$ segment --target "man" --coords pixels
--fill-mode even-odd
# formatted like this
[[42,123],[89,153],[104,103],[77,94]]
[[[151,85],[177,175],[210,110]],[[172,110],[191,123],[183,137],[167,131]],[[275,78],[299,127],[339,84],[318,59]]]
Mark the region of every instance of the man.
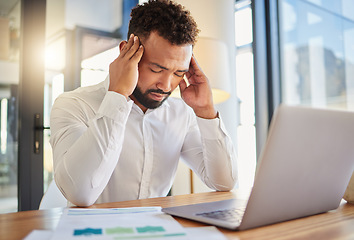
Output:
[[[201,179],[210,188],[221,191],[232,190],[237,180],[236,159],[233,147],[213,104],[211,90],[208,80],[199,67],[192,53],[192,49],[199,31],[192,17],[183,7],[167,0],[150,1],[133,9],[129,26],[129,39],[120,43],[120,55],[110,64],[109,75],[105,81],[97,85],[78,89],[61,95],[54,104],[51,115],[51,142],[54,158],[54,173],[56,184],[70,203],[80,206],[87,206],[97,203],[166,196],[172,185],[179,159],[183,159],[186,163]],[[168,98],[171,92],[179,85],[182,99]],[[188,86],[183,76],[187,77]]]

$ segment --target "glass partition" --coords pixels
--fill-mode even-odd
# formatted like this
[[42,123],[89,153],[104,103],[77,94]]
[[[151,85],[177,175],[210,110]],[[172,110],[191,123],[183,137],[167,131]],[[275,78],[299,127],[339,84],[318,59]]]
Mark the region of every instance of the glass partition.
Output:
[[0,88],[0,213],[16,212],[18,207],[18,200],[17,196],[18,188],[18,166],[17,162],[18,154],[18,126],[17,122],[18,116],[18,98],[17,96],[19,80],[19,60],[20,38],[20,16],[21,6],[20,1],[10,1],[0,0]]

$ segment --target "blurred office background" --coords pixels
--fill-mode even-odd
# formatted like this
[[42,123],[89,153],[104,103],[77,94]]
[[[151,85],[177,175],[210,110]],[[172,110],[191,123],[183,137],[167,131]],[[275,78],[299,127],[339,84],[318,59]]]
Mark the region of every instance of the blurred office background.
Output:
[[[191,11],[201,30],[200,38],[213,41],[222,49],[227,74],[216,80],[216,86],[227,86],[223,93],[225,97],[217,106],[238,152],[239,183],[237,187],[247,189],[252,187],[257,157],[262,149],[273,112],[280,103],[352,110],[354,106],[354,14],[354,2],[349,0],[176,0]],[[40,199],[53,178],[52,155],[49,143],[50,133],[49,117],[52,104],[60,93],[103,81],[107,75],[109,63],[119,55],[118,43],[125,40],[131,9],[139,0],[0,0],[0,213],[37,209]],[[172,195],[205,191],[210,191],[181,163],[171,193]],[[204,47],[203,52],[216,51],[211,47]]]

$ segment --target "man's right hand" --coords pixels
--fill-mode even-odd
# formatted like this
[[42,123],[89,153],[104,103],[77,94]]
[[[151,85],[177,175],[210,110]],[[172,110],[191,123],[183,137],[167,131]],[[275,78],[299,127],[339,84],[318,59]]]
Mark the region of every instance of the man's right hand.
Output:
[[138,37],[131,34],[131,35],[127,43],[126,41],[120,43],[120,53],[118,57],[110,64],[109,68],[110,82],[108,91],[114,91],[123,95],[127,98],[132,94],[137,84],[138,78],[138,64],[143,54],[143,47],[140,43]]

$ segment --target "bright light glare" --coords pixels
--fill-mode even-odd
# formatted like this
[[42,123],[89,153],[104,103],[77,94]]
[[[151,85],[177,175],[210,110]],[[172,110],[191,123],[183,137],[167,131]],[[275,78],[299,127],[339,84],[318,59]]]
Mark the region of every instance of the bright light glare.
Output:
[[[236,84],[237,96],[240,102],[240,111],[239,113],[240,123],[237,129],[237,142],[238,158],[239,180],[239,188],[249,190],[253,185],[256,166],[256,139],[255,116],[254,87],[254,78],[253,55],[251,48],[244,48],[253,42],[252,27],[252,11],[250,7],[246,7],[244,6],[235,12],[235,44],[239,47],[243,47],[243,51],[238,53],[236,56]],[[246,2],[250,5],[250,1]]]
[[237,11],[235,14],[235,42],[237,46],[241,46],[244,45],[249,44],[253,41],[252,24],[252,11],[250,7]]
[[7,146],[7,124],[8,100],[5,98],[1,100],[1,152],[2,154],[6,154]]
[[247,53],[240,54],[236,56],[236,75],[237,95],[240,100],[240,124],[237,131],[238,131],[237,147],[238,151],[239,179],[240,188],[249,189],[253,184],[256,165],[256,139],[254,122],[255,124],[254,91],[253,56],[252,52],[245,52]]
[[96,55],[90,58],[83,60],[81,64],[82,69],[81,74],[81,86],[88,86],[96,84],[104,80],[107,76],[109,71],[109,67],[110,63],[116,59],[119,55],[119,47],[116,47]]
[[65,68],[65,42],[65,38],[61,38],[56,41],[52,43],[47,45],[45,51],[45,65],[46,69],[61,71]]
[[58,96],[64,92],[64,74],[59,74],[54,77],[53,76],[52,83],[52,105],[53,105],[55,100]]

